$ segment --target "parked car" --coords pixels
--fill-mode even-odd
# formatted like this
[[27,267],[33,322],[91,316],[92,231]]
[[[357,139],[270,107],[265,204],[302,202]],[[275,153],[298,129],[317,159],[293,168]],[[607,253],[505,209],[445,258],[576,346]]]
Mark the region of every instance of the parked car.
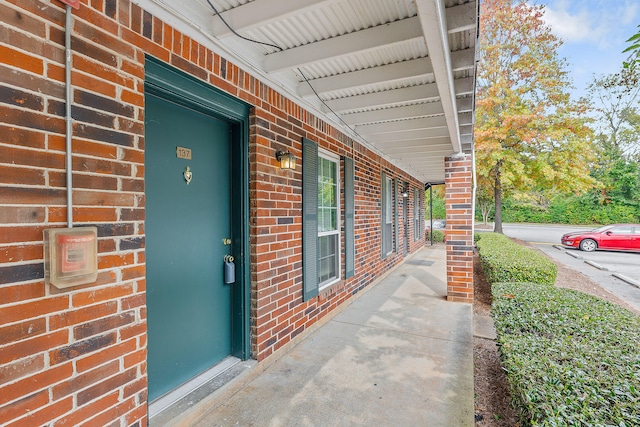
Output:
[[[433,229],[436,230],[444,230],[446,227],[446,220],[440,219],[434,219],[433,222]],[[426,220],[425,223],[425,228],[428,232],[429,231],[431,226],[430,221]]]
[[640,251],[640,224],[614,224],[601,227],[594,230],[568,233],[563,235],[561,239],[562,245],[575,248],[589,252],[599,249],[621,250],[634,251]]

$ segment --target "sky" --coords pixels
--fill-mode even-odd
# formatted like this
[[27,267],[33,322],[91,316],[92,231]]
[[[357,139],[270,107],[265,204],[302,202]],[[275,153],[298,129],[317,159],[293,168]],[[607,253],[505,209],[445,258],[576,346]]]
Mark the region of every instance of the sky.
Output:
[[585,94],[587,85],[592,81],[594,75],[611,74],[619,71],[628,55],[621,52],[629,45],[625,41],[637,32],[637,27],[640,23],[640,0],[533,0],[529,3],[545,5],[545,20],[554,34],[565,42],[559,52],[560,57],[565,57],[569,64],[568,68],[573,78],[573,83],[576,88],[571,94],[576,98]]

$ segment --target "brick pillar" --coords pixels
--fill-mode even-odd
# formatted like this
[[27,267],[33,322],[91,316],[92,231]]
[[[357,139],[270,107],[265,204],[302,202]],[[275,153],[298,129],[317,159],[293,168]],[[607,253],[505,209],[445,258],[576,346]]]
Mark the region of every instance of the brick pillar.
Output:
[[447,289],[447,300],[451,301],[472,303],[474,298],[473,273],[473,219],[472,186],[473,182],[472,165],[472,155],[461,155],[445,158],[446,212]]

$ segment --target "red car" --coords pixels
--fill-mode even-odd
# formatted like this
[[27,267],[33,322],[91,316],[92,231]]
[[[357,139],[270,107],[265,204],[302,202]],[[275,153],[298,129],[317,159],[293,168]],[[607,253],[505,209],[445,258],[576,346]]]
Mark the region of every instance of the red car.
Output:
[[589,252],[599,249],[621,250],[634,251],[640,251],[640,224],[615,224],[601,227],[597,229],[590,231],[575,232],[564,234],[561,239],[561,243],[566,246],[577,248]]

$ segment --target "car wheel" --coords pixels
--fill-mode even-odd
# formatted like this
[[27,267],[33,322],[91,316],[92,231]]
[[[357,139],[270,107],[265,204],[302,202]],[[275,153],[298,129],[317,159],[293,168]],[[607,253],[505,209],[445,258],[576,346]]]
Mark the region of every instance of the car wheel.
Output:
[[590,239],[585,239],[581,241],[579,246],[582,251],[590,252],[594,251],[597,247],[597,243],[594,240]]

